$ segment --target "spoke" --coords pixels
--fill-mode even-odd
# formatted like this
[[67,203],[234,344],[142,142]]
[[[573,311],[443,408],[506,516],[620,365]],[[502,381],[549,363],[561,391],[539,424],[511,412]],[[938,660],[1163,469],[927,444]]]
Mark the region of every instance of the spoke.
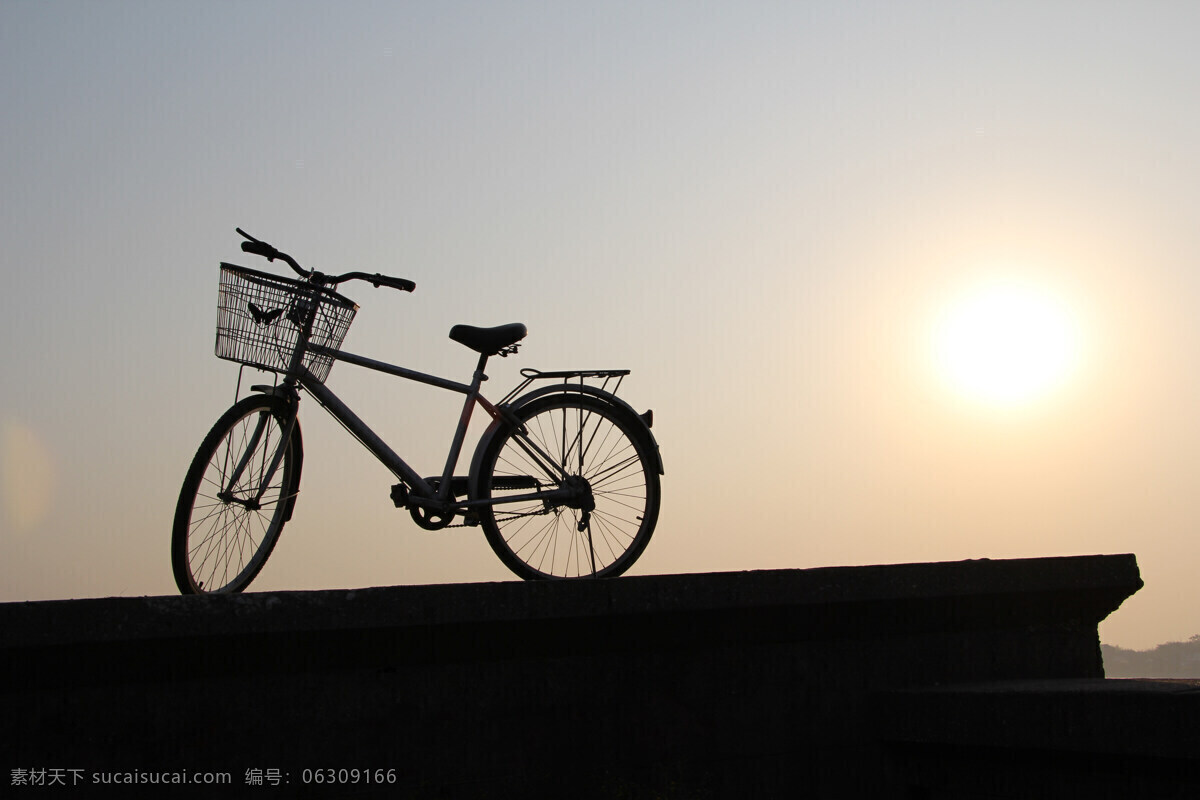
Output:
[[[599,533],[600,541],[608,548],[608,563],[614,560],[619,552],[624,552],[629,542],[632,542],[632,537],[618,537],[602,514],[593,514],[592,521],[592,528],[593,538]],[[617,543],[619,538],[624,538],[628,540],[624,547]]]
[[602,470],[594,476],[589,476],[589,481],[593,487],[601,485],[617,476],[622,471],[633,465],[640,465],[640,456],[635,450],[632,455],[621,461]]
[[[613,505],[628,509],[636,514],[644,509],[644,496],[641,498],[643,502],[637,505],[616,500],[606,496],[606,499],[610,500],[609,505]],[[632,520],[628,520],[632,524]]]

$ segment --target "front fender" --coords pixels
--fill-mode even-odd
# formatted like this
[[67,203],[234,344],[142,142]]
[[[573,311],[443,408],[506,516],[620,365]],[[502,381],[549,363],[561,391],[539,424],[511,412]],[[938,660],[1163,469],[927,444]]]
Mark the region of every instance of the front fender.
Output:
[[293,476],[284,509],[284,522],[291,519],[298,496],[304,456],[300,420],[296,418],[292,439],[294,462]]

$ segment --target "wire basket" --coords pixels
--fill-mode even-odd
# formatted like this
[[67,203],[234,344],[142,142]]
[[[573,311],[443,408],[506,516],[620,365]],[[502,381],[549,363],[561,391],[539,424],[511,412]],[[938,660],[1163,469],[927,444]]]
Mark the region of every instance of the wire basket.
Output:
[[[319,290],[298,281],[222,262],[220,277],[215,352],[217,357],[274,372],[286,372],[300,335],[298,321],[302,321],[305,309],[312,302],[319,303],[313,323],[309,343],[333,350],[339,349],[358,308],[354,302],[328,289]],[[303,363],[318,381],[324,382],[329,375],[334,358],[308,351]]]

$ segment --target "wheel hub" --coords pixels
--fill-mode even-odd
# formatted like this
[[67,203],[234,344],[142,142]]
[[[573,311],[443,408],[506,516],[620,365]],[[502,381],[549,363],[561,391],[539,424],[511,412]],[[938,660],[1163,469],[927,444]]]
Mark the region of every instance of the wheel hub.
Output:
[[595,502],[590,483],[587,479],[579,475],[571,475],[563,482],[563,488],[570,490],[570,497],[563,502],[567,507],[579,509],[589,513],[595,509]]
[[248,500],[240,498],[234,496],[232,492],[219,492],[216,497],[226,505],[237,504],[251,511],[256,511],[261,510],[261,503],[253,498]]

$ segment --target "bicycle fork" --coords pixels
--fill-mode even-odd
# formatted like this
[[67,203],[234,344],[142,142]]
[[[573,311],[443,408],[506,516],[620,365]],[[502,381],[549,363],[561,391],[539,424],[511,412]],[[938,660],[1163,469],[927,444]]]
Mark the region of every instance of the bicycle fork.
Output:
[[216,496],[225,503],[236,503],[250,510],[260,510],[261,501],[281,463],[287,445],[295,429],[298,416],[293,411],[285,428],[279,444],[263,472],[254,497],[248,499],[235,496],[234,490],[250,463],[267,428],[272,413],[268,410],[264,410],[259,413],[259,417],[254,430],[237,465],[229,477],[223,489]]

